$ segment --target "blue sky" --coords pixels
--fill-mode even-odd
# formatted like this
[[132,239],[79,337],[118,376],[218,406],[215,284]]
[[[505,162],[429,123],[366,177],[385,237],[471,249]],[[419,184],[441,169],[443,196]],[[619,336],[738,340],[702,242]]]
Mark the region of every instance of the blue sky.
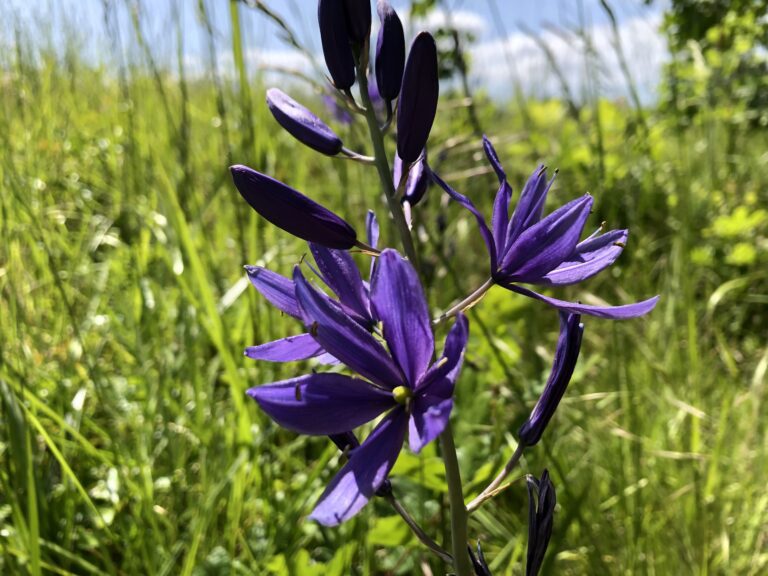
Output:
[[[440,6],[450,10],[452,24],[473,33],[476,40],[469,50],[472,57],[472,83],[502,100],[516,84],[528,93],[541,96],[559,93],[559,88],[539,47],[522,29],[521,23],[545,41],[555,56],[574,94],[579,95],[584,89],[584,49],[573,31],[582,26],[587,28],[598,58],[593,61],[600,72],[596,79],[601,94],[618,97],[625,93],[624,83],[619,73],[607,18],[597,0],[444,0]],[[82,50],[93,60],[108,66],[114,64],[114,35],[107,32],[104,15],[117,16],[124,48],[135,57],[139,56],[130,21],[130,7],[137,7],[143,31],[160,63],[173,67],[177,44],[177,20],[182,23],[184,61],[191,73],[203,73],[208,63],[206,38],[197,13],[197,0],[11,0],[0,8],[0,18],[6,23],[18,23],[41,40],[61,47],[65,36],[75,33]],[[666,1],[656,2],[649,8],[639,0],[613,0],[611,4],[619,20],[623,45],[642,93],[646,99],[652,99],[660,67],[667,53],[658,28]],[[309,64],[280,39],[277,28],[256,10],[242,6],[240,10],[247,61],[250,69],[267,69],[275,65],[311,71]],[[264,0],[272,9],[281,14],[313,54],[320,55],[315,0]],[[214,25],[219,63],[225,74],[231,64],[229,0],[204,0]],[[426,22],[406,22],[406,29],[412,32],[436,27],[445,22],[446,10],[439,10]],[[404,19],[408,13],[409,1],[396,0],[392,3]],[[13,26],[6,26],[4,35],[10,35]]]

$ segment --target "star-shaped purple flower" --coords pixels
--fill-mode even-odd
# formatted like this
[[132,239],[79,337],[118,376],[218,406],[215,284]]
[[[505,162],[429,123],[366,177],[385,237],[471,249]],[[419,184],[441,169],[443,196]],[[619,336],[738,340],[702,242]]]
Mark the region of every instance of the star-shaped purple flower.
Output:
[[394,250],[386,249],[378,259],[371,284],[370,300],[375,316],[381,320],[384,344],[344,311],[340,305],[309,284],[297,266],[294,270],[295,296],[301,316],[311,335],[323,349],[361,377],[353,377],[335,373],[315,373],[253,388],[248,391],[266,413],[280,425],[300,433],[316,435],[342,434],[387,413],[361,445],[350,452],[349,460],[325,490],[310,517],[325,525],[336,525],[354,516],[384,483],[398,456],[407,431],[411,449],[418,452],[445,429],[453,404],[452,393],[462,362],[468,335],[468,323],[463,315],[458,316],[446,339],[443,356],[433,363],[434,341],[428,308],[423,290],[413,267]]
[[485,136],[483,142],[485,152],[498,178],[500,185],[495,199],[490,229],[485,218],[468,198],[453,189],[433,172],[433,178],[451,197],[475,216],[490,256],[491,274],[494,283],[515,292],[540,300],[565,312],[615,319],[624,319],[644,315],[654,308],[658,300],[657,296],[641,302],[619,306],[595,306],[579,304],[548,297],[518,285],[522,283],[550,286],[560,286],[574,284],[590,278],[614,262],[622,252],[628,237],[628,230],[614,230],[603,233],[597,232],[583,241],[579,242],[593,203],[592,196],[586,194],[568,203],[542,218],[545,201],[553,180],[547,181],[545,167],[540,166],[527,181],[513,214],[509,217],[509,207],[512,191],[494,148]]

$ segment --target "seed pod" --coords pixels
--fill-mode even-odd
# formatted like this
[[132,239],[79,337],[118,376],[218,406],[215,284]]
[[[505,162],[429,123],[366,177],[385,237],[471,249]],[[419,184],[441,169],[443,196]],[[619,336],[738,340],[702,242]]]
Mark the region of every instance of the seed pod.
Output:
[[234,182],[240,193],[256,212],[278,227],[304,240],[332,248],[349,249],[356,243],[356,232],[347,222],[326,208],[281,182],[243,165],[235,165],[230,168]]
[[386,0],[378,0],[377,11],[381,24],[378,34],[375,58],[375,71],[378,88],[382,97],[389,101],[396,99],[400,92],[405,62],[405,44],[403,26],[396,12]]
[[294,137],[307,146],[317,151],[330,156],[338,154],[343,146],[342,140],[319,118],[302,105],[277,88],[270,88],[267,92],[266,98],[269,109],[279,124]]
[[405,66],[397,115],[397,151],[404,163],[411,164],[416,160],[425,146],[435,117],[439,92],[437,51],[434,39],[428,32],[420,32],[414,40]]
[[355,83],[355,69],[354,58],[346,20],[346,12],[344,0],[318,0],[318,18],[324,58],[334,85],[340,90],[347,90]]

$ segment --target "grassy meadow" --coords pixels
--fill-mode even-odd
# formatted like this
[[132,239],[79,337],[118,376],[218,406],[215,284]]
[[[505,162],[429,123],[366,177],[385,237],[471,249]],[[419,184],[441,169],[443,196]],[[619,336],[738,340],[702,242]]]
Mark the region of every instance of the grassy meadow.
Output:
[[[76,41],[53,50],[24,27],[15,29],[15,46],[0,59],[0,573],[40,575],[254,575],[445,574],[384,502],[375,502],[342,527],[327,529],[304,519],[339,465],[339,452],[326,439],[297,436],[271,423],[243,393],[248,387],[306,372],[309,366],[259,364],[241,356],[244,347],[300,331],[299,324],[271,309],[249,284],[241,266],[256,263],[285,274],[308,252],[305,244],[260,220],[238,195],[226,168],[240,162],[276,177],[335,210],[362,231],[367,208],[378,212],[384,245],[398,246],[373,168],[316,155],[278,128],[264,102],[265,84],[236,54],[234,76],[209,68],[203,77],[158,65],[138,30],[131,40],[144,57],[112,67],[92,65],[78,53]],[[522,474],[551,470],[559,504],[544,574],[755,575],[768,573],[768,398],[768,135],[765,128],[732,121],[737,111],[705,107],[692,119],[672,109],[591,95],[575,105],[564,98],[494,102],[478,92],[473,102],[478,125],[494,142],[516,193],[539,162],[560,170],[547,210],[589,190],[597,199],[588,227],[630,228],[629,244],[616,265],[585,284],[556,291],[559,297],[620,304],[662,294],[658,308],[645,318],[619,323],[585,317],[585,339],[575,377],[541,444],[527,452],[509,490],[471,517],[470,536],[481,541],[494,575],[523,575],[527,536],[527,498]],[[513,451],[515,434],[548,377],[557,334],[557,314],[541,304],[496,288],[470,314],[472,337],[453,417],[467,500],[481,491]],[[441,310],[483,281],[488,261],[474,221],[433,186],[414,214],[431,306]],[[489,214],[496,186],[463,95],[445,90],[430,140],[432,168]],[[447,501],[443,466],[433,443],[419,457],[403,450],[392,476],[395,493],[440,543]],[[362,121],[352,126],[335,125],[348,147],[370,153]]]

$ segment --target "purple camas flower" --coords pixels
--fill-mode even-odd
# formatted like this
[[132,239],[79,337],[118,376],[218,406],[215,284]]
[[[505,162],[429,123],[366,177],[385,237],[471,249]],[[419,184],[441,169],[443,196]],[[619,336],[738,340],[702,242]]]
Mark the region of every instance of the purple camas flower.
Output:
[[357,243],[356,232],[347,222],[329,210],[281,182],[243,165],[235,165],[230,168],[234,182],[240,193],[255,211],[273,224],[298,237],[330,248],[349,249]]
[[397,153],[406,164],[410,164],[417,160],[425,146],[435,118],[439,93],[437,50],[434,38],[427,32],[420,32],[412,43],[404,71],[397,115]]
[[433,172],[433,179],[455,200],[475,216],[490,256],[491,274],[494,283],[515,292],[540,300],[563,311],[614,319],[624,319],[644,315],[654,308],[658,300],[657,296],[641,302],[619,306],[590,306],[551,298],[517,285],[523,283],[556,286],[574,284],[590,278],[614,262],[622,252],[628,236],[628,230],[615,230],[604,233],[597,232],[582,242],[578,242],[594,201],[589,193],[568,203],[542,219],[543,207],[553,180],[547,181],[545,167],[539,167],[526,183],[517,206],[510,219],[509,207],[512,191],[505,173],[489,140],[484,137],[483,141],[486,154],[498,177],[500,185],[494,203],[491,231],[484,217],[469,199],[454,190]]
[[529,516],[528,543],[526,569],[526,576],[536,576],[541,568],[548,544],[551,536],[553,525],[554,510],[556,505],[556,493],[547,470],[545,468],[540,480],[530,475],[526,478],[529,498]]
[[324,58],[332,80],[336,88],[340,90],[348,90],[355,83],[355,63],[347,21],[347,13],[344,0],[318,0],[318,19]]
[[535,445],[540,439],[564,394],[572,376],[579,355],[582,339],[584,326],[580,322],[580,315],[560,312],[560,331],[553,366],[544,390],[529,417],[519,430],[519,441],[523,444],[529,446]]
[[375,57],[375,73],[378,87],[382,97],[390,101],[395,100],[400,92],[405,62],[405,43],[403,26],[396,12],[386,0],[379,0],[377,4],[377,10],[381,25],[378,33]]
[[442,357],[430,365],[434,350],[434,338],[425,297],[414,268],[394,250],[386,249],[379,257],[371,284],[370,299],[375,314],[382,322],[382,334],[388,350],[334,301],[310,285],[297,266],[294,270],[295,296],[302,318],[309,332],[321,347],[362,378],[333,373],[315,373],[253,388],[248,391],[266,413],[280,425],[300,433],[319,435],[341,435],[386,413],[362,445],[351,450],[349,460],[328,486],[311,516],[322,524],[335,525],[353,517],[381,487],[397,458],[407,431],[411,449],[417,452],[439,435],[446,426],[453,404],[452,396],[454,384],[460,370],[468,334],[467,320],[460,315],[447,336]]
[[266,98],[269,109],[279,124],[294,137],[307,146],[321,153],[331,156],[338,154],[342,150],[343,142],[322,120],[305,107],[277,88],[271,88],[267,91]]

